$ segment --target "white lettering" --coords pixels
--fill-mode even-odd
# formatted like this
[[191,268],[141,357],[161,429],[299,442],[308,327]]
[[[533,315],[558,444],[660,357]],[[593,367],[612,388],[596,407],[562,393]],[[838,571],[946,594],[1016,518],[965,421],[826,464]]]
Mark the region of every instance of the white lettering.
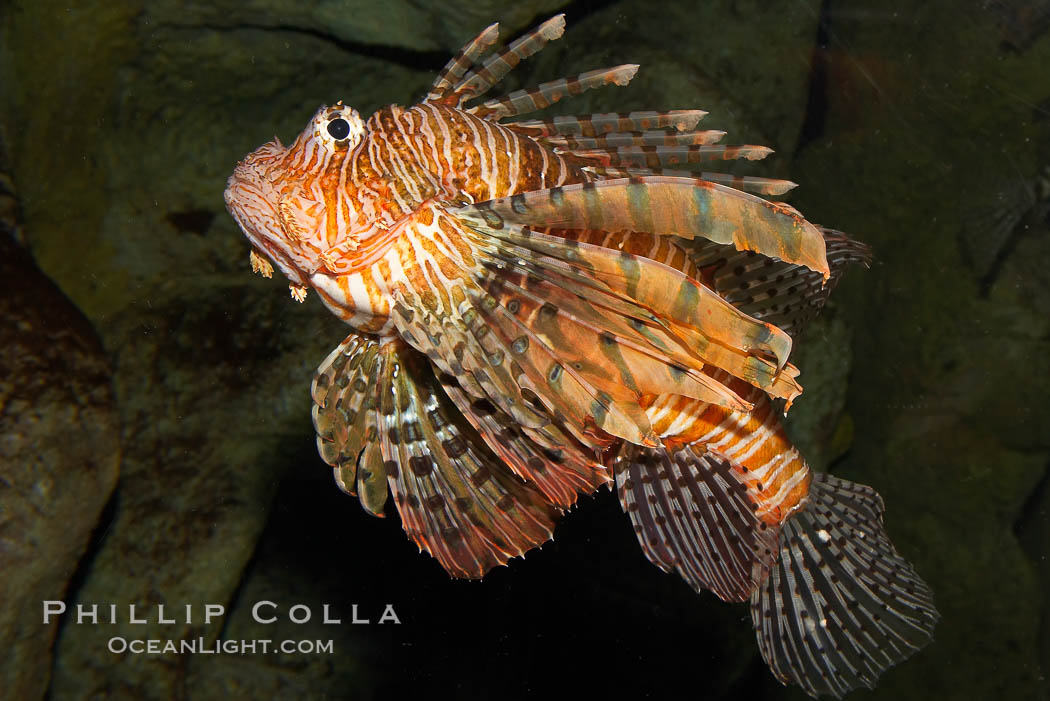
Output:
[[113,637],[108,642],[107,647],[111,653],[121,654],[127,650],[127,641],[121,637]]
[[341,620],[337,618],[330,618],[330,605],[326,604],[323,607],[323,618],[324,616],[323,624],[340,624]]
[[136,619],[136,606],[132,603],[129,607],[129,618],[128,622],[131,624],[146,624],[148,620],[144,619]]
[[366,624],[370,623],[369,619],[358,619],[358,605],[353,603],[352,608],[352,624]]
[[212,618],[216,616],[221,618],[224,614],[225,610],[223,605],[213,604],[207,604],[205,607],[205,624],[211,624]]
[[90,613],[85,613],[86,609],[83,605],[79,604],[77,606],[77,624],[81,624],[85,618],[90,617],[92,624],[97,624],[97,605],[91,605],[90,609]]
[[[298,604],[291,607],[288,612],[289,618],[293,623],[300,624],[308,622],[311,618],[311,611],[306,605]],[[301,610],[305,612],[305,615],[301,618],[297,618],[296,613],[297,610]]]
[[158,606],[158,624],[174,624],[177,622],[173,619],[164,619],[164,613],[165,609],[163,603]]
[[379,624],[390,622],[397,624],[401,623],[391,604],[387,604],[379,621]]
[[276,604],[270,601],[263,600],[255,603],[252,608],[252,617],[257,623],[264,624],[270,624],[276,621],[276,616],[272,616],[267,619],[260,618],[260,609],[264,606],[268,606],[276,610]]
[[66,610],[66,604],[62,601],[43,601],[43,624],[48,625],[50,622],[50,617],[53,615],[62,615]]

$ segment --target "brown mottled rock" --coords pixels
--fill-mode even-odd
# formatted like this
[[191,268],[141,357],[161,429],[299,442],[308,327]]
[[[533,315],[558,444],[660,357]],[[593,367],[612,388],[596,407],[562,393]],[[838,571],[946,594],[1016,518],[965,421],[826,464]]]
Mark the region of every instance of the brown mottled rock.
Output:
[[[189,657],[108,652],[111,637],[136,640],[218,639],[225,617],[204,624],[205,605],[230,606],[268,514],[272,494],[291,451],[311,447],[308,385],[315,363],[342,334],[338,324],[311,299],[304,309],[271,283],[257,286],[245,275],[246,284],[220,279],[194,290],[153,291],[109,322],[116,369],[115,381],[123,425],[124,457],[119,495],[111,522],[72,605],[119,605],[118,623],[66,625],[59,640],[52,692],[57,698],[106,696],[112,698],[161,699],[185,697]],[[127,606],[135,605],[148,624],[131,623]],[[197,612],[188,623],[183,612],[188,604]],[[165,605],[165,616],[176,623],[160,622],[159,605]]]
[[30,258],[8,235],[0,232],[0,573],[0,649],[5,650],[0,666],[0,688],[5,699],[42,699],[51,673],[51,648],[60,620],[43,625],[42,600],[62,600],[117,479],[120,458],[118,421],[107,363],[93,329],[66,297],[35,267]]

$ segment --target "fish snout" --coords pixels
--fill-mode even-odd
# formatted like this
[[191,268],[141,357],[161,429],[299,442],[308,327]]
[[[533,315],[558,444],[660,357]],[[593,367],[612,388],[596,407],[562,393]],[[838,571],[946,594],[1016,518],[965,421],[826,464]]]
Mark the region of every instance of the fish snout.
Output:
[[307,262],[297,248],[295,242],[289,240],[282,225],[279,207],[279,194],[249,156],[237,165],[227,182],[224,198],[227,209],[251,245],[256,254],[270,260],[294,285],[304,286],[308,285]]

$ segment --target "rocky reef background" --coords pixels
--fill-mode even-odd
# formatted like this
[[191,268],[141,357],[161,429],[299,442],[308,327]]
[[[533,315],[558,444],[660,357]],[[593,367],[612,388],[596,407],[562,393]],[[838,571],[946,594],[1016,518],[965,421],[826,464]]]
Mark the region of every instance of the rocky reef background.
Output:
[[[246,246],[222,204],[224,182],[237,160],[273,135],[293,139],[318,105],[342,99],[367,114],[386,102],[411,103],[449,56],[490,21],[500,20],[507,38],[560,9],[569,12],[566,36],[512,74],[511,88],[624,61],[643,64],[634,85],[594,92],[557,106],[562,112],[702,107],[733,142],[770,144],[779,152],[759,170],[803,184],[788,199],[811,219],[872,243],[878,259],[870,270],[853,269],[795,351],[806,392],[792,411],[791,426],[815,466],[875,486],[885,498],[889,533],[933,587],[943,616],[934,644],[857,698],[1046,699],[1050,657],[1050,486],[1050,4],[1045,0],[619,2],[274,0],[68,2],[11,0],[0,5],[0,568],[0,681],[11,698],[377,697],[449,689],[461,698],[518,698],[572,686],[597,697],[801,698],[775,682],[758,659],[745,608],[723,605],[648,565],[611,493],[587,499],[560,525],[555,542],[478,582],[453,582],[403,536],[396,518],[373,520],[336,488],[314,449],[307,394],[311,372],[345,332],[314,298],[296,306],[281,283],[251,276]],[[335,655],[166,656],[110,654],[105,643],[115,635],[140,638],[334,639]],[[77,624],[74,614],[41,626],[40,601],[64,598],[69,604],[226,605],[223,621],[168,624]],[[312,606],[311,623],[258,625],[248,609],[262,599]],[[402,625],[349,625],[352,603],[374,621],[389,602]],[[332,604],[345,624],[321,624],[324,603]]]

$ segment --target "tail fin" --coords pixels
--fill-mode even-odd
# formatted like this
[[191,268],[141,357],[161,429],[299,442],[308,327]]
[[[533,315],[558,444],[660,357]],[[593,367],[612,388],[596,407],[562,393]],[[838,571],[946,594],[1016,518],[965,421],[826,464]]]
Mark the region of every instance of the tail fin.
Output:
[[880,674],[932,641],[932,630],[939,617],[932,603],[932,592],[890,542],[882,524],[883,501],[873,489],[824,474],[815,474],[806,505],[784,522],[779,538],[779,561],[764,585],[752,594],[752,617],[762,655],[781,682],[798,684],[811,696],[826,694],[838,697],[860,686],[871,688]]

